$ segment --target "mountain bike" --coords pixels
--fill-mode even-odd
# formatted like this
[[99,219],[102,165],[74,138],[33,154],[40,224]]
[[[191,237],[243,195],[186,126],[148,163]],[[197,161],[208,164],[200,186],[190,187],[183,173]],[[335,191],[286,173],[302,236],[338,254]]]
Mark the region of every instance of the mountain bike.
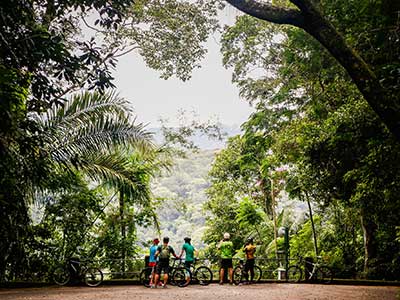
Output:
[[74,280],[83,281],[85,282],[85,284],[91,287],[95,287],[101,284],[103,280],[103,274],[101,270],[97,267],[88,264],[88,261],[82,261],[77,258],[70,258],[62,265],[56,267],[52,273],[52,276],[55,283],[61,286],[65,285],[69,283]]
[[[244,282],[246,278],[245,269],[245,264],[243,259],[240,259],[239,261],[239,265],[236,266],[233,271],[233,280],[234,284],[239,285],[239,284]],[[259,282],[262,276],[262,271],[260,267],[256,265],[254,265],[254,275],[253,282]],[[247,275],[250,276],[250,274]]]
[[[303,259],[303,257],[299,257],[299,264],[303,266],[303,261],[307,265],[312,266],[312,270],[306,274],[306,280],[313,280],[322,283],[331,283],[333,279],[333,271],[330,267],[326,265],[321,262],[322,258],[321,256],[317,256],[317,261],[315,262]],[[290,265],[286,271],[286,280],[289,282],[299,282],[302,278],[303,273],[302,268],[298,265]]]
[[[181,260],[179,259],[174,258],[173,261],[172,265],[170,265],[168,275],[168,280],[171,285],[175,285],[179,286],[185,283],[186,281],[186,277],[185,272],[187,270],[178,263],[177,262]],[[152,274],[156,274],[153,271],[155,270],[156,266],[152,267],[146,267],[141,271],[140,276],[140,282],[146,287],[151,287],[150,282],[154,282],[154,278],[152,278]],[[163,274],[161,274],[159,280],[159,282],[163,282]]]
[[[190,276],[190,280],[189,282],[185,281],[184,283],[179,285],[181,287],[186,287],[189,283],[194,282],[192,283],[197,283],[204,286],[209,284],[212,282],[213,276],[211,269],[204,265],[202,265],[198,267],[196,267],[196,263],[198,262],[198,259],[195,259],[193,264],[191,265],[190,269],[186,268],[185,269],[186,277]],[[181,264],[181,265],[185,266],[184,265],[182,259]]]

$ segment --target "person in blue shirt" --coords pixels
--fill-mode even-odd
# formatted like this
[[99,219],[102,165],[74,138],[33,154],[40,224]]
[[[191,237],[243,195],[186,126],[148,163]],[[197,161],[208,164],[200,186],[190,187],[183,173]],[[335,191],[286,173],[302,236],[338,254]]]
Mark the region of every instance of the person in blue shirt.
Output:
[[152,271],[150,279],[150,286],[153,287],[154,287],[154,282],[153,278],[155,277],[155,267],[157,263],[157,259],[155,256],[156,251],[157,253],[158,243],[159,245],[159,240],[158,238],[154,238],[153,240],[153,244],[150,248],[149,266],[150,267],[152,267]]

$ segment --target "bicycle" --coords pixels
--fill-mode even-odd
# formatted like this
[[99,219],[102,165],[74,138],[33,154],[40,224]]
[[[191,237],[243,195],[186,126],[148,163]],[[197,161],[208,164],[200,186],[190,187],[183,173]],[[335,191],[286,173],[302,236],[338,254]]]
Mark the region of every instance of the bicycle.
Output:
[[[180,260],[175,258],[173,261],[173,263],[169,268],[169,273],[168,271],[169,278],[169,282],[171,285],[175,285],[179,286],[185,283],[186,281],[185,268],[180,266],[180,264],[177,265],[176,262]],[[140,276],[140,282],[146,287],[151,287],[150,282],[154,282],[154,278],[152,278],[152,274],[156,274],[154,272],[156,266],[152,267],[146,267],[141,271]],[[160,279],[159,282],[163,281],[160,275]]]
[[[305,260],[301,257],[298,258],[301,265],[304,262],[312,267],[312,271],[307,276],[306,280],[312,280],[317,281],[323,283],[331,283],[333,279],[333,272],[331,268],[321,262],[322,257],[317,255],[317,260],[316,262]],[[302,278],[303,273],[302,268],[298,265],[290,265],[286,271],[286,280],[289,282],[299,282]]]
[[[196,258],[190,268],[191,269],[185,268],[186,273],[186,277],[187,276],[191,277],[189,282],[185,281],[184,283],[179,285],[181,287],[185,287],[190,283],[192,282],[197,283],[204,286],[208,285],[212,282],[213,276],[211,269],[204,265],[202,265],[196,268],[195,266],[198,261],[198,259]],[[182,259],[180,265],[183,265],[183,261]]]
[[[233,271],[233,281],[235,285],[238,285],[243,282],[243,281],[246,277],[245,270],[245,264],[243,259],[240,259],[239,261],[239,265],[236,266]],[[254,265],[254,275],[253,282],[259,282],[261,279],[262,275],[262,271],[260,267],[256,265]]]
[[66,264],[56,267],[52,274],[54,282],[59,285],[63,286],[67,284],[73,280],[83,280],[87,286],[94,287],[98,286],[102,283],[103,279],[103,275],[102,271],[98,268],[94,266],[88,265],[88,262],[83,262],[76,258],[71,258],[66,261]]

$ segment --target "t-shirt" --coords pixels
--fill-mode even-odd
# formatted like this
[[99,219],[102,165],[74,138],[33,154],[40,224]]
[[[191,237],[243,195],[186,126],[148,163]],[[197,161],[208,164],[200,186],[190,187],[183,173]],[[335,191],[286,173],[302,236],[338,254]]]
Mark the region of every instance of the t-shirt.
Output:
[[194,248],[191,244],[187,243],[185,243],[182,247],[182,248],[185,252],[185,261],[188,262],[193,262],[194,260]]
[[156,245],[154,245],[150,247],[150,255],[149,260],[150,264],[152,262],[156,262],[155,254],[157,250],[158,246]]
[[220,245],[220,254],[222,259],[228,259],[232,258],[233,254],[233,243],[230,241],[223,241]]
[[161,245],[157,247],[157,251],[159,251],[159,256],[158,254],[159,260],[164,262],[169,260],[171,254],[175,254],[174,250],[171,246],[167,245],[168,246]]
[[244,249],[246,256],[247,259],[254,259],[255,257],[254,255],[256,251],[256,246],[252,244],[249,244],[245,246]]

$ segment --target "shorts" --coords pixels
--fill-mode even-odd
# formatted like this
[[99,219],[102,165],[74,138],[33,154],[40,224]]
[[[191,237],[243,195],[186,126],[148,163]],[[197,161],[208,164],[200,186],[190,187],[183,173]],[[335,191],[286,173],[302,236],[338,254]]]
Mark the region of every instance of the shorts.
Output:
[[221,262],[220,267],[224,269],[233,268],[232,258],[228,258],[230,259],[221,259]]
[[159,261],[157,265],[156,266],[156,273],[160,275],[163,271],[165,275],[169,273],[169,261]]
[[190,269],[191,265],[192,267],[193,261],[185,261],[184,264],[185,268]]
[[186,270],[185,271],[186,277],[190,277],[190,269],[193,264],[193,261],[185,261],[184,264]]
[[156,266],[156,262],[149,262],[148,265],[149,267],[153,267]]
[[255,260],[256,259],[247,259],[245,265],[244,270],[245,268],[245,272],[249,271],[250,270],[254,270]]

